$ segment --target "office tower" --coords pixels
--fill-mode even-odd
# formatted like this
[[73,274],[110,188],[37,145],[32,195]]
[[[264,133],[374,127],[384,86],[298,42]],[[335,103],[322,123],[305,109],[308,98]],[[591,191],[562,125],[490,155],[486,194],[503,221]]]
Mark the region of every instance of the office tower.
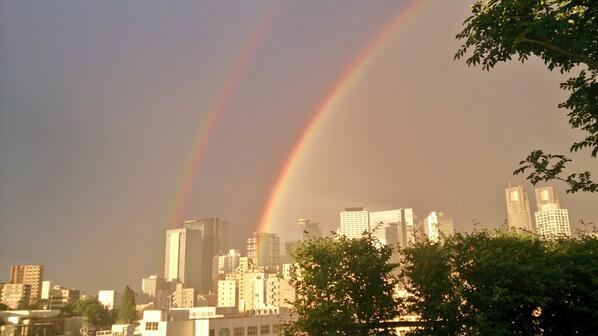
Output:
[[[186,287],[197,288],[202,288],[204,284],[202,283],[203,275],[202,273],[203,269],[201,266],[204,259],[202,246],[203,240],[203,236],[201,230],[194,230],[186,228],[180,228],[176,229],[166,230],[165,261],[164,276],[166,281],[183,282]],[[210,282],[206,283],[209,287]],[[210,258],[210,267],[211,265],[211,256]]]
[[98,300],[106,309],[111,310],[112,310],[117,307],[117,296],[115,291],[113,290],[99,290],[98,293]]
[[43,279],[43,274],[44,270],[42,265],[12,265],[10,273],[10,278],[9,282],[12,284],[27,284],[31,286],[30,299],[30,303],[35,303],[40,299]]
[[247,240],[247,257],[253,260],[257,267],[264,267],[268,271],[276,271],[278,267],[280,258],[280,239],[276,234],[270,233],[253,233]]
[[346,236],[348,238],[360,238],[364,232],[369,232],[370,228],[369,217],[369,212],[362,207],[352,207],[346,208],[340,212],[340,227],[337,234]]
[[454,224],[452,218],[447,216],[442,212],[433,211],[423,220],[424,228],[424,232],[427,236],[430,241],[437,242],[439,241],[442,235],[450,235],[454,233]]
[[156,275],[151,275],[148,277],[142,279],[142,293],[146,294],[150,299],[154,299],[160,292],[168,292],[169,285],[165,279]]
[[370,212],[369,215],[369,225],[372,233],[381,243],[395,246],[408,247],[414,240],[414,218],[412,209],[406,208],[408,209],[400,209]]
[[0,301],[11,309],[24,309],[31,301],[31,284],[15,283],[9,283],[4,285],[0,294]]
[[527,193],[522,186],[517,186],[513,187],[509,186],[505,191],[507,212],[507,224],[509,230],[517,230],[529,232],[533,232],[533,228],[531,218],[531,212]]
[[537,209],[535,213],[536,227],[536,231],[539,236],[545,239],[553,239],[571,236],[571,232],[568,213],[568,210],[560,208],[560,203],[554,187],[545,187],[535,189]]
[[318,223],[312,222],[308,219],[299,219],[298,222],[299,227],[302,229],[303,236],[303,240],[313,239],[318,238],[322,236],[320,228]]
[[192,287],[197,289],[200,294],[208,293],[212,288],[213,257],[221,254],[225,252],[227,247],[226,235],[227,231],[227,222],[217,217],[210,217],[208,218],[196,219],[183,222],[182,227],[193,231],[197,231],[201,232],[201,261],[193,267],[199,268],[200,277],[199,284],[185,284],[185,287]]

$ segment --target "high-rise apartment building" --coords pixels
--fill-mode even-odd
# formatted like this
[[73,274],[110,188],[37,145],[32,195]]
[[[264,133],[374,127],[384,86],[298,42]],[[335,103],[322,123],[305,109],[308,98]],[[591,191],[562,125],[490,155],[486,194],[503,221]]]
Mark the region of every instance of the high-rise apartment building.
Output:
[[154,299],[160,292],[167,291],[169,285],[165,279],[156,275],[151,275],[148,277],[142,279],[142,293],[146,294],[150,299]]
[[553,239],[571,236],[571,232],[568,213],[568,209],[562,209],[557,194],[553,187],[549,186],[535,189],[537,209],[535,213],[536,227],[537,234],[544,239]]
[[116,291],[112,290],[99,290],[98,293],[98,300],[106,309],[111,310],[112,310],[117,307],[118,301]]
[[274,271],[278,268],[280,261],[280,239],[276,234],[270,233],[253,233],[247,240],[247,257],[253,260],[257,267],[263,267],[268,271]]
[[321,237],[322,235],[319,225],[319,224],[308,219],[299,219],[298,222],[299,227],[302,229],[303,239],[304,240],[313,239]]
[[531,213],[529,201],[527,193],[522,186],[516,186],[514,187],[510,186],[505,190],[507,213],[507,224],[509,230],[533,232],[533,227],[531,217]]
[[30,293],[30,303],[35,303],[40,299],[42,286],[44,269],[42,265],[12,265],[10,273],[10,278],[9,282],[12,284],[27,284],[31,286]]
[[423,221],[424,226],[423,228],[425,233],[429,240],[435,242],[439,241],[442,235],[449,235],[454,233],[454,226],[453,219],[448,216],[442,212],[432,211]]
[[346,236],[348,238],[360,238],[364,232],[370,232],[369,212],[362,207],[351,207],[347,208],[340,212],[340,227],[337,234]]
[[31,301],[30,297],[31,295],[31,284],[15,283],[4,284],[4,285],[0,294],[0,301],[11,309],[18,309],[25,308]]

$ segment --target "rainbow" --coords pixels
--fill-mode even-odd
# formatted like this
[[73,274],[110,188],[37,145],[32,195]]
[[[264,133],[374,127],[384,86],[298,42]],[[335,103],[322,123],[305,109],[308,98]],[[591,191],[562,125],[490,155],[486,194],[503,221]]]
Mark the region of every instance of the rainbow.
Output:
[[239,85],[245,74],[258,46],[261,44],[275,16],[279,11],[279,0],[273,0],[268,6],[265,12],[258,21],[255,27],[247,37],[240,50],[217,93],[209,111],[201,121],[199,129],[195,138],[192,154],[188,162],[185,166],[186,170],[182,178],[172,217],[171,227],[177,227],[182,220],[184,212],[188,205],[193,182],[199,172],[201,164],[206,153],[209,141],[213,135],[224,113],[230,104]]
[[313,135],[327,115],[331,112],[358,77],[364,72],[380,53],[406,20],[414,15],[421,4],[425,3],[425,0],[413,0],[406,7],[402,7],[398,13],[378,31],[357,56],[344,70],[335,82],[328,93],[308,119],[305,127],[292,148],[277,177],[271,189],[258,226],[258,232],[268,232],[273,226],[272,220],[275,215],[288,186],[288,182],[295,172],[297,164],[304,154]]

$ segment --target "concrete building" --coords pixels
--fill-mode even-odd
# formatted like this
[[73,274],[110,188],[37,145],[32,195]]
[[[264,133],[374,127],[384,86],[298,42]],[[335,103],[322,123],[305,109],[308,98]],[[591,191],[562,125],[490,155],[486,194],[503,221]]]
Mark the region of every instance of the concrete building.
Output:
[[99,290],[98,293],[98,300],[106,309],[111,310],[112,310],[117,307],[117,295],[115,291],[113,290]]
[[20,309],[26,307],[31,301],[30,297],[31,295],[31,284],[26,284],[18,283],[16,284],[10,283],[4,285],[1,292],[0,301],[11,309]]
[[413,210],[409,208],[404,209],[398,209],[381,211],[369,212],[369,225],[372,233],[381,243],[393,246],[400,246],[403,248],[407,247],[415,241],[415,230]]
[[230,315],[219,313],[218,308],[210,307],[206,307],[196,311],[197,307],[189,310],[172,311],[169,313],[162,311],[157,311],[146,310],[140,323],[141,336],[222,336],[226,335],[231,336],[269,336],[280,335],[282,323],[290,318],[287,310],[274,309],[267,311],[260,311],[256,312],[252,315]]
[[86,324],[88,318],[79,316],[69,317],[60,317],[60,310],[14,310],[12,311],[0,311],[0,335],[4,336],[39,335],[60,335],[81,336],[81,331]]
[[522,186],[517,186],[513,187],[511,185],[505,190],[507,214],[507,225],[509,230],[532,232],[534,231],[531,218],[531,213],[529,201],[527,193]]
[[340,212],[340,227],[337,234],[346,236],[348,238],[360,238],[364,232],[370,232],[369,212],[362,207],[352,207],[346,208]]
[[217,295],[218,293],[217,306],[220,307],[238,307],[238,290],[237,281],[233,280],[218,280],[218,286]]
[[454,226],[453,219],[442,212],[432,211],[423,221],[423,226],[424,232],[430,241],[437,242],[441,239],[442,235],[450,235],[454,233]]
[[214,256],[212,264],[213,268],[212,275],[213,287],[215,293],[218,288],[218,280],[224,280],[227,274],[234,273],[239,266],[241,256],[239,251],[234,249],[230,249],[227,254],[216,256]]
[[177,283],[175,291],[173,297],[173,307],[178,308],[190,308],[195,307],[196,303],[197,296],[197,292],[195,288],[185,288],[182,283]]
[[146,295],[151,299],[155,298],[157,294],[163,291],[167,291],[169,285],[165,279],[156,275],[151,275],[148,277],[142,279],[142,292]]
[[43,279],[44,269],[42,265],[12,265],[10,273],[10,278],[9,282],[12,284],[27,284],[31,286],[31,290],[30,303],[35,303],[40,299]]
[[319,224],[308,219],[298,219],[298,224],[299,226],[302,230],[302,240],[306,241],[305,240],[318,238],[322,236],[321,230]]
[[41,300],[48,309],[58,309],[63,307],[69,304],[73,304],[77,302],[80,298],[80,291],[76,289],[66,288],[54,283],[53,281],[43,281],[42,286],[41,296]]
[[554,188],[549,186],[535,189],[537,209],[535,213],[536,229],[537,234],[542,238],[551,240],[559,238],[570,237],[571,233],[570,225],[569,221],[568,210],[561,208],[559,199]]
[[254,233],[247,239],[247,257],[253,260],[253,261],[258,268],[262,267],[271,272],[277,270],[280,262],[280,239],[276,234],[270,233]]

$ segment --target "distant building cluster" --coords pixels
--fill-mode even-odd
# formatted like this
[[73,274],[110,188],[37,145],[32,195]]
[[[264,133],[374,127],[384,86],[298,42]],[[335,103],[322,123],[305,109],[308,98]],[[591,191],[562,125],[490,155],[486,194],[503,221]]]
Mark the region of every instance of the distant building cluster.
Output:
[[553,187],[549,186],[535,189],[536,207],[534,214],[535,223],[532,222],[531,212],[528,195],[523,186],[509,186],[505,191],[506,196],[507,216],[507,225],[509,230],[514,231],[522,231],[536,234],[540,237],[549,240],[570,237],[571,233],[568,210],[561,208],[560,202],[557,194]]
[[[96,332],[101,336],[121,336],[230,335],[239,336],[262,335],[280,335],[282,321],[290,318],[296,293],[291,283],[294,266],[292,254],[302,241],[285,242],[282,251],[280,238],[275,233],[255,232],[246,239],[245,250],[230,249],[227,242],[228,223],[216,216],[182,222],[180,226],[165,230],[163,272],[141,279],[141,292],[135,295],[140,321],[135,325],[113,325],[111,329]],[[0,317],[18,322],[1,327],[24,335],[35,325],[45,325],[45,335],[54,335],[51,330],[71,330],[68,323],[78,326],[80,331],[68,331],[73,335],[86,335],[85,319],[56,324],[58,310],[85,297],[76,289],[64,287],[50,280],[44,280],[44,269],[42,265],[15,265],[11,267],[9,283],[0,285],[0,300],[11,310]],[[418,218],[412,208],[369,211],[363,207],[349,207],[340,211],[337,235],[356,239],[368,232],[378,243],[403,248],[411,246],[420,239],[440,242],[455,232],[455,222],[444,211],[431,211],[424,217]],[[562,208],[554,187],[537,188],[535,192],[536,208],[533,217],[527,193],[523,186],[510,186],[505,189],[508,230],[533,233],[547,240],[571,236],[568,211]],[[121,298],[114,289],[99,290],[95,297],[108,310],[118,309]],[[322,236],[320,225],[308,219],[299,219],[297,224],[302,229],[302,240],[316,239]],[[18,310],[33,307],[41,310]]]

